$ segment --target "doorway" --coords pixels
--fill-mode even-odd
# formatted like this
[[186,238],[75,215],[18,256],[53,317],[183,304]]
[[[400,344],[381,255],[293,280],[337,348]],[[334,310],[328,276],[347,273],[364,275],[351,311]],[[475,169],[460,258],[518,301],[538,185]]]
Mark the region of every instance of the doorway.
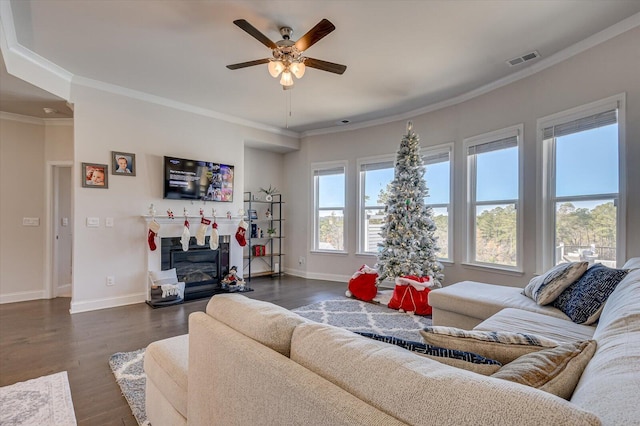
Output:
[[73,231],[72,188],[72,166],[67,164],[53,164],[51,168],[51,196],[50,211],[52,239],[51,274],[51,297],[72,297],[72,266],[73,258],[72,253]]

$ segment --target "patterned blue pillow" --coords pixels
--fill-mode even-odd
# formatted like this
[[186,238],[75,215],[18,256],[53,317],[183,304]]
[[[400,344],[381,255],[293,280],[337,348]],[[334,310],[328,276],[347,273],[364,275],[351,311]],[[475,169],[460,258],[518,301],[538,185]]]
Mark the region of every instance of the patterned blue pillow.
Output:
[[358,334],[376,340],[392,344],[414,352],[429,356],[456,359],[475,364],[482,364],[502,366],[500,362],[482,356],[471,352],[465,352],[453,349],[444,348],[412,341],[408,341],[390,336],[386,336],[363,332],[355,332]]
[[553,303],[553,306],[559,309],[572,319],[574,323],[589,325],[595,323],[598,319],[606,301],[619,283],[627,274],[630,270],[617,269],[613,269],[600,264],[595,264],[585,272],[582,277],[563,291]]

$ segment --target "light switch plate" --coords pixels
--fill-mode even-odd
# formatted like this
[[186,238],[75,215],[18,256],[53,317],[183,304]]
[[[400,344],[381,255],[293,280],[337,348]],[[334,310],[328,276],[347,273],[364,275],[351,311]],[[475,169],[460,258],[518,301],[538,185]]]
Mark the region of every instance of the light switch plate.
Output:
[[114,225],[114,219],[111,217],[106,217],[105,220],[105,227],[113,227]]
[[99,227],[100,225],[100,221],[99,217],[87,217],[86,222],[86,226],[89,227]]
[[69,222],[69,218],[65,217],[63,217],[62,220],[62,226],[68,226]]
[[39,220],[39,218],[35,217],[23,217],[23,226],[38,226],[40,225]]

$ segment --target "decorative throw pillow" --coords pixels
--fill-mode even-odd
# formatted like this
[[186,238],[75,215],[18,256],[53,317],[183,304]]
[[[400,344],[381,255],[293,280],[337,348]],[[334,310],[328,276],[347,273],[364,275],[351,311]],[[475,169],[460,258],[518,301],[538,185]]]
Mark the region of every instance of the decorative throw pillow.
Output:
[[619,283],[627,274],[628,270],[610,268],[600,264],[595,264],[585,272],[581,278],[562,292],[554,302],[553,306],[559,309],[572,319],[572,321],[579,324],[589,325],[595,323],[599,317],[606,301],[615,288]]
[[149,278],[151,282],[151,287],[156,288],[164,284],[174,284],[178,283],[176,268],[171,268],[173,269],[158,271],[149,271]]
[[622,269],[628,269],[632,270],[636,269],[640,269],[640,257],[636,257],[634,258],[628,259],[626,263],[623,265]]
[[522,355],[548,348],[557,346],[559,342],[540,336],[520,333],[488,331],[468,331],[452,327],[430,326],[420,331],[425,343],[446,348],[475,353],[487,358],[496,360],[503,364],[509,363]]
[[502,367],[501,363],[495,360],[489,359],[474,353],[438,347],[417,342],[409,341],[390,336],[379,335],[371,333],[357,332],[356,333],[369,338],[398,346],[402,348],[416,353],[420,355],[451,366],[475,372],[484,375],[490,375],[496,372]]
[[539,305],[546,305],[553,302],[566,288],[577,280],[584,274],[588,267],[588,262],[572,262],[559,264],[552,268],[544,274],[533,278],[523,290],[523,294],[532,299]]
[[584,369],[594,355],[597,345],[595,340],[561,344],[554,348],[545,349],[537,352],[524,355],[505,365],[491,376],[537,388],[568,400],[570,399]]

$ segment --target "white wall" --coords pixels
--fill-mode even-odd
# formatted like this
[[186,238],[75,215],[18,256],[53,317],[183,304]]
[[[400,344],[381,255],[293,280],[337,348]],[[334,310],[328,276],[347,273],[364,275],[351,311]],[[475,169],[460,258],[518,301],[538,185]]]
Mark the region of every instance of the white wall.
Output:
[[[171,207],[178,221],[185,206],[191,215],[197,215],[201,206],[208,212],[214,206],[221,215],[230,210],[235,217],[243,206],[242,194],[245,184],[244,143],[248,140],[275,145],[297,146],[297,140],[187,112],[93,89],[85,86],[75,85],[72,90],[75,116],[75,134],[74,157],[75,162],[74,199],[74,256],[72,312],[76,312],[144,301],[146,296],[147,255],[148,251],[146,225],[141,216],[148,213],[149,204],[154,203],[159,216]],[[234,189],[234,203],[202,203],[163,199],[163,155],[220,162],[235,165]],[[80,178],[81,162],[108,163],[111,170],[111,150],[136,153],[137,177],[109,175],[109,189],[82,188]],[[99,217],[100,227],[87,228],[86,217]],[[115,286],[106,286],[106,276],[115,276]],[[114,218],[114,228],[105,227],[106,217]],[[192,225],[192,234],[198,229]]]
[[[282,206],[282,216],[286,220],[282,222],[283,228],[282,235],[286,235],[284,227],[287,223],[288,219],[287,212],[287,206],[289,201],[282,192],[284,181],[284,154],[280,153],[272,152],[261,149],[245,147],[244,155],[245,161],[245,191],[250,191],[253,195],[257,195],[260,199],[264,199],[265,193],[259,192],[261,188],[269,189],[269,186],[277,188],[282,195],[282,199],[285,203]],[[251,270],[252,274],[254,273],[271,270],[271,265],[258,258],[252,260]],[[260,219],[264,219],[266,210],[269,206],[268,204],[253,204],[252,208],[257,210]],[[266,240],[259,240],[251,244],[266,244],[268,251],[270,247]],[[244,275],[248,274],[247,264],[245,260],[244,267]],[[277,240],[274,240],[274,252],[277,251]],[[284,249],[282,253],[287,253]],[[287,231],[291,232],[290,227]],[[266,235],[266,226],[264,232]]]
[[[629,187],[627,195],[626,257],[640,256],[640,166],[640,39],[640,28],[636,28],[536,74],[460,104],[413,118],[414,128],[420,136],[422,147],[455,141],[454,238],[454,264],[445,268],[445,284],[469,279],[507,285],[523,286],[536,272],[536,240],[541,231],[536,225],[536,119],[623,92],[627,95],[625,176]],[[300,233],[299,237],[287,239],[287,251],[297,255],[287,257],[285,265],[294,273],[309,277],[345,280],[363,263],[375,264],[375,256],[356,256],[357,175],[356,162],[358,157],[395,153],[407,124],[403,121],[352,131],[307,137],[301,142],[301,151],[285,155],[285,192],[293,202],[289,204],[290,227]],[[461,265],[464,258],[465,238],[462,232],[464,220],[464,183],[462,179],[464,167],[462,144],[464,138],[507,127],[524,122],[524,144],[522,154],[524,158],[524,274],[504,274]],[[309,252],[311,204],[310,185],[310,164],[315,161],[349,160],[347,180],[347,255],[313,254]],[[307,256],[307,265],[300,266],[297,261],[299,255]]]
[[[45,265],[46,245],[46,216],[48,212],[45,199],[47,181],[45,164],[49,161],[71,160],[73,145],[71,121],[64,121],[61,125],[55,122],[3,113],[0,119],[0,303],[12,302],[36,299],[46,297]],[[38,226],[23,226],[23,217],[36,218],[40,221]]]

